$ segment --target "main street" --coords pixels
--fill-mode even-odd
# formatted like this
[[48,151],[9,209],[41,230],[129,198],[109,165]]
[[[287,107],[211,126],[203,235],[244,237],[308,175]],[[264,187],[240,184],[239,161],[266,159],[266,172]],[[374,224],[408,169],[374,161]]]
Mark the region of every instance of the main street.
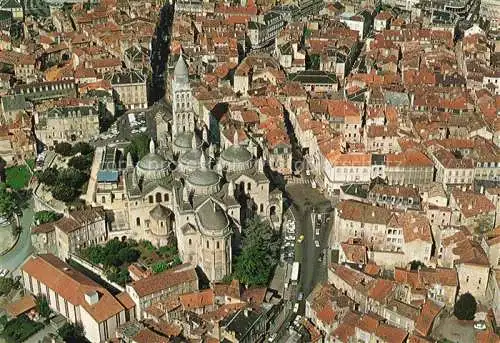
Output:
[[[291,311],[295,302],[299,302],[299,309],[297,314],[304,315],[305,311],[305,300],[317,284],[327,280],[327,266],[328,242],[333,222],[333,216],[329,215],[335,202],[325,198],[318,189],[313,189],[309,183],[305,184],[288,184],[286,187],[286,195],[291,204],[291,209],[294,215],[296,224],[296,237],[304,236],[304,240],[300,243],[297,243],[295,260],[301,263],[299,280],[295,293],[290,296],[291,301],[287,305],[289,313],[285,324],[281,326],[279,342],[284,342],[293,341],[296,334],[291,333],[287,330],[296,315]],[[317,227],[315,222],[321,212],[322,223]],[[320,244],[319,248],[315,246],[316,239]],[[302,300],[298,301],[299,294],[302,294]],[[319,235],[316,235],[316,229],[319,229]]]

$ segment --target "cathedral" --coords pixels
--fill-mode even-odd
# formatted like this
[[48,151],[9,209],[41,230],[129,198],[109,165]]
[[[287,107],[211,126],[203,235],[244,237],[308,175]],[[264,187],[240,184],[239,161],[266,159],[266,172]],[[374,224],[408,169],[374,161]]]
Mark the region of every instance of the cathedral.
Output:
[[[152,140],[147,154],[134,165],[131,155],[126,156],[126,166],[116,183],[121,187],[110,186],[109,178],[99,179],[99,171],[93,202],[115,212],[115,218],[121,217],[126,229],[120,231],[119,235],[135,239],[146,239],[159,246],[167,244],[169,240],[176,239],[181,260],[199,266],[210,281],[218,281],[231,273],[233,238],[241,232],[241,224],[244,217],[253,214],[258,215],[265,219],[282,217],[282,193],[277,190],[271,190],[270,183],[264,172],[265,161],[240,144],[236,133],[232,144],[221,151],[209,141],[206,127],[200,125],[192,109],[192,97],[187,65],[181,55],[175,66],[171,90],[172,113],[165,130],[157,126],[157,138],[165,137],[164,148],[160,151]],[[110,188],[114,195],[108,198]]]

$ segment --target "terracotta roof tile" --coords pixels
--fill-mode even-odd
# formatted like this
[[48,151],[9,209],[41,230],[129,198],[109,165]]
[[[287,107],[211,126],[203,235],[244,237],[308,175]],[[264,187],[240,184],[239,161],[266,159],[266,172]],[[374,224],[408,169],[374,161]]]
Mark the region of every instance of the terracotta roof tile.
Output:
[[[22,270],[36,279],[41,281],[73,305],[82,307],[98,322],[105,320],[124,310],[124,308],[117,299],[112,296],[108,291],[89,278],[74,269],[67,264],[51,254],[45,254],[30,258],[22,267]],[[85,294],[94,291],[100,295],[97,304],[91,305],[85,300]]]
[[194,268],[188,264],[184,264],[175,268],[171,269],[131,283],[130,285],[137,293],[140,298],[184,283],[197,282],[198,278]]
[[415,329],[420,335],[426,336],[430,333],[434,320],[441,310],[442,307],[430,300],[427,300],[424,304],[421,311],[420,315],[417,320],[415,324]]

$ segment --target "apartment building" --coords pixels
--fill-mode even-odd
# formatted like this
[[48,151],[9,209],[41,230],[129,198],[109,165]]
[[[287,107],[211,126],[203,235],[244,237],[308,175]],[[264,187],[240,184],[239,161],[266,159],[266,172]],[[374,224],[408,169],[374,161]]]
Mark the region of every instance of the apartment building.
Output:
[[122,71],[105,73],[104,79],[110,81],[116,97],[117,103],[126,109],[134,109],[147,108],[148,104],[147,91],[147,78],[143,73],[137,70],[126,70]]

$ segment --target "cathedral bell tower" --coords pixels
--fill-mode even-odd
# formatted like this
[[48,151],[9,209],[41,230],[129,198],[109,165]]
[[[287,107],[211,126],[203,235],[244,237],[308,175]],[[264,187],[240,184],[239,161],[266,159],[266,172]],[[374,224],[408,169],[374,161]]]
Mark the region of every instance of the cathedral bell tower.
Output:
[[172,135],[174,140],[178,133],[186,132],[190,132],[194,131],[194,114],[192,108],[192,97],[191,88],[189,82],[189,76],[188,67],[181,53],[181,54],[175,66],[172,84],[172,106],[173,118]]

